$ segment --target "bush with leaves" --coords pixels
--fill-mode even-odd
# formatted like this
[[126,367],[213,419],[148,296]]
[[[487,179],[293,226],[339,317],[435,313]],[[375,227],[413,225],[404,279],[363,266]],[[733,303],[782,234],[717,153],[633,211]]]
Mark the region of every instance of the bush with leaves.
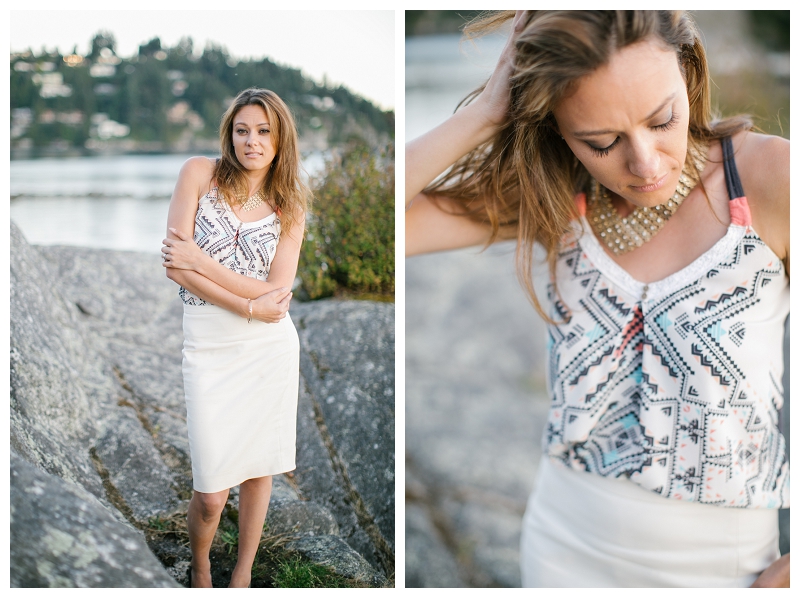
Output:
[[301,253],[298,274],[301,280],[300,297],[314,299],[332,296],[343,296],[393,300],[394,286],[395,241],[394,236],[394,148],[392,144],[381,154],[370,149],[362,142],[354,141],[335,153],[327,162],[324,173],[312,182],[314,189],[313,212],[308,216],[306,237]]

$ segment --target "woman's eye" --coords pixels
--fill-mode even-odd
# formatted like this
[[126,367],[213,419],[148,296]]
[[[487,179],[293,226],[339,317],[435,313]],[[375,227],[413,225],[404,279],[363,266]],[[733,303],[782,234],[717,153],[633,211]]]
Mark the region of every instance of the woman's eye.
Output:
[[588,144],[593,154],[600,157],[607,156],[610,150],[615,146],[616,146],[619,141],[619,136],[611,144],[603,148],[598,148],[589,144]]
[[245,134],[246,132],[246,130],[240,128],[235,131],[239,134]]
[[668,121],[662,124],[652,127],[657,130],[668,130],[672,128],[676,123],[678,119],[677,115],[673,112],[670,116]]
[[260,132],[262,134],[267,134],[271,131],[268,129],[261,129]]

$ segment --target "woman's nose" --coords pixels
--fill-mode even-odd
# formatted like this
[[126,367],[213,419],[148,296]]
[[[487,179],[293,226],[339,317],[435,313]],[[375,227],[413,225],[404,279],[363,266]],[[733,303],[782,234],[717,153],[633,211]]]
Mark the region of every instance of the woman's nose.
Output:
[[642,141],[635,141],[631,143],[631,154],[629,158],[629,168],[632,174],[642,179],[644,184],[648,184],[653,183],[660,173],[660,157],[657,148],[652,144]]

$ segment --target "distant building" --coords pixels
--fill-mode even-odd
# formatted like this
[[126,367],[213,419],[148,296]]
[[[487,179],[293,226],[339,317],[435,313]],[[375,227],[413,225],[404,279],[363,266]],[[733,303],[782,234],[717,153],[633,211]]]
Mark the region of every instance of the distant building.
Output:
[[[63,75],[59,72],[49,72],[45,73],[35,73],[32,77],[33,83],[40,86],[39,95],[44,98],[61,97],[69,97],[72,93],[72,87],[63,83]],[[47,65],[52,63],[43,63]]]

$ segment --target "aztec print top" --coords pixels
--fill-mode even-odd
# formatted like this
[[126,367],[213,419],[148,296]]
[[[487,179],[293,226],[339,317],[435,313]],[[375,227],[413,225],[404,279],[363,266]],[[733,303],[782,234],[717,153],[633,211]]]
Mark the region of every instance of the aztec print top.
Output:
[[[199,200],[195,223],[194,241],[203,251],[234,272],[264,281],[268,276],[271,262],[274,258],[280,234],[280,220],[275,212],[264,218],[254,222],[242,222],[218,196],[218,189],[215,187]],[[178,293],[185,305],[205,305],[210,304],[181,286]]]
[[789,310],[789,285],[783,263],[751,227],[750,214],[733,158],[730,138],[723,140],[725,173],[732,221],[725,236],[689,266],[662,280],[647,284],[635,280],[606,254],[584,218],[583,235],[562,247],[556,264],[557,295],[552,283],[548,290],[552,318],[560,324],[549,326],[548,383],[552,400],[543,444],[547,456],[570,467],[610,477],[628,476],[631,481],[664,497],[730,507],[789,507],[789,472],[784,439],[777,426],[783,401],[783,326]]

